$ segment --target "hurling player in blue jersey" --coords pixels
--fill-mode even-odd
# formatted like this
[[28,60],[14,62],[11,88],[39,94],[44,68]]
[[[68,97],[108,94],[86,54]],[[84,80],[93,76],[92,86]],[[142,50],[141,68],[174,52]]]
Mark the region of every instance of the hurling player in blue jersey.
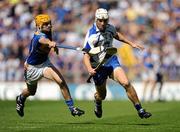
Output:
[[106,81],[108,77],[109,77],[116,81],[124,87],[126,91],[128,97],[134,105],[137,111],[140,118],[149,118],[151,115],[151,113],[145,111],[142,107],[135,90],[134,88],[129,81],[125,73],[120,64],[116,55],[114,54],[108,54],[104,57],[108,60],[97,70],[95,67],[102,61],[99,61],[99,60],[106,50],[100,52],[96,55],[92,55],[88,53],[89,50],[96,47],[101,46],[103,46],[105,50],[106,49],[112,47],[113,47],[112,42],[114,38],[118,40],[128,44],[134,48],[142,49],[143,51],[144,47],[138,44],[136,44],[126,39],[121,33],[117,32],[114,26],[108,23],[109,18],[107,10],[102,8],[100,8],[96,10],[95,17],[95,22],[91,28],[89,30],[86,35],[84,44],[84,48],[86,52],[84,53],[83,60],[85,67],[91,76],[92,74],[95,85],[96,91],[94,95],[95,99],[95,107],[94,111],[96,116],[99,118],[103,117],[102,116],[102,100],[104,100],[106,96]]
[[35,17],[35,21],[37,29],[37,31],[35,32],[30,44],[29,53],[29,55],[26,60],[24,66],[24,76],[27,88],[26,87],[18,97],[17,95],[16,102],[16,109],[19,116],[23,117],[24,115],[24,104],[27,97],[35,95],[38,81],[43,77],[52,80],[58,84],[66,103],[73,116],[77,115],[80,116],[85,113],[84,112],[84,111],[79,109],[79,108],[74,107],[74,104],[72,99],[67,85],[63,77],[60,72],[56,69],[50,61],[48,57],[48,55],[52,49],[53,50],[58,54],[58,50],[56,46],[56,42],[52,41],[52,29],[51,20],[48,14],[40,14]]

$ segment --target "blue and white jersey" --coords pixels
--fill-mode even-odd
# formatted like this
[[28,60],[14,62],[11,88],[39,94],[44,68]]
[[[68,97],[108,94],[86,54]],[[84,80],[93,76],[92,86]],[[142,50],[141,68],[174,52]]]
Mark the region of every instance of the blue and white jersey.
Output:
[[[116,35],[116,31],[115,27],[109,24],[106,25],[106,28],[104,32],[101,32],[97,27],[96,23],[93,24],[93,25],[88,31],[86,35],[83,48],[84,48],[87,53],[91,48],[93,48],[99,46],[104,46],[105,48],[108,47],[113,47],[112,43],[113,41],[114,36]],[[90,60],[92,67],[96,67],[100,61],[101,56],[102,52],[99,53],[93,56],[91,56]]]
[[98,46],[111,47],[112,47],[113,37],[115,36],[116,32],[116,30],[114,26],[109,24],[108,23],[104,32],[100,32],[96,25],[96,23],[94,23],[92,27],[89,30],[86,35],[84,43],[84,48],[88,50],[90,50],[90,49]]
[[50,51],[50,48],[48,46],[40,44],[39,41],[40,38],[42,37],[49,38],[49,36],[41,32],[35,32],[30,44],[29,51],[29,55],[27,59],[26,60],[28,64],[34,65],[38,65],[43,63],[44,62],[48,59],[48,55]]

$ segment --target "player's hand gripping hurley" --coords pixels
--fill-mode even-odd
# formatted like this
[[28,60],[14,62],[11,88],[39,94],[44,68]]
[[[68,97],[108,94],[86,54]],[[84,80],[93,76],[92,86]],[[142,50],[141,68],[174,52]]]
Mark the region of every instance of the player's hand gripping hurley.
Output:
[[[104,57],[97,66],[96,65],[95,71],[99,71],[97,70],[110,59],[113,55],[117,53],[117,48],[111,47],[109,48],[104,49],[105,53]],[[87,80],[87,83],[91,83],[91,78],[94,76],[92,75],[91,74]],[[111,55],[111,57],[107,59],[106,60],[106,55]]]
[[[105,46],[99,46],[94,48],[93,48],[90,50],[88,52],[89,55],[95,55],[99,53],[100,52],[104,51],[105,54],[103,56],[105,57],[102,57],[98,65],[96,66],[95,71],[97,71],[104,63],[108,61],[111,57],[107,59],[106,60],[106,55],[111,55],[111,56],[117,53],[117,49],[113,47],[105,48],[103,47]],[[60,44],[58,45],[56,45],[56,47],[61,48],[73,50],[80,51],[86,51],[84,48],[71,46]],[[87,83],[91,83],[91,78],[94,76],[92,75],[87,79]]]

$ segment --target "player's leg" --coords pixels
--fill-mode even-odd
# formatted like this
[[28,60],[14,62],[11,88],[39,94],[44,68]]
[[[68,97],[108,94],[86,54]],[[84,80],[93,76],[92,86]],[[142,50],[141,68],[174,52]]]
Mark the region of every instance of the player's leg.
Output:
[[43,75],[44,77],[51,80],[55,81],[59,86],[63,96],[65,100],[70,100],[71,98],[69,90],[67,85],[63,77],[59,71],[53,66],[49,67],[48,66],[45,70],[44,68]]
[[146,101],[146,95],[148,87],[149,83],[150,85],[149,81],[149,77],[148,72],[149,71],[146,70],[142,71],[141,75],[142,74],[143,85],[143,89],[142,100],[143,102]]
[[79,116],[85,113],[84,112],[84,111],[79,109],[79,108],[74,107],[74,103],[72,98],[71,97],[68,86],[67,85],[63,77],[59,71],[53,66],[49,67],[48,67],[43,70],[43,76],[48,79],[55,81],[59,86],[62,94],[68,107],[71,112],[71,113],[73,116],[77,115]]
[[149,74],[149,82],[151,86],[150,89],[151,87],[150,92],[150,96],[149,101],[153,101],[153,97],[156,86],[157,82],[157,76],[153,69],[150,69],[149,72],[148,76]]
[[96,93],[94,94],[95,102],[94,100],[95,104],[95,108],[94,111],[96,116],[99,118],[103,117],[102,116],[102,100],[104,100],[106,96],[106,80],[102,85],[98,85],[94,86],[96,87]]
[[143,80],[143,89],[142,100],[144,103],[146,99],[147,87],[148,89],[149,80]]
[[150,95],[150,99],[148,100],[153,101],[154,99],[153,98],[155,97],[153,97],[156,86],[157,82],[154,80],[150,80],[151,88]]
[[160,73],[157,73],[157,83],[159,83],[158,94],[159,98],[158,96],[159,99],[157,100],[162,101],[161,96],[162,89],[163,85],[163,77],[162,73],[158,72]]
[[34,66],[30,66],[29,64],[25,63],[24,66],[24,76],[27,87],[24,89],[20,95],[16,97],[16,109],[18,113],[21,117],[24,116],[24,105],[27,97],[31,96],[30,95],[34,96],[35,94],[36,93],[38,80],[42,77],[42,69],[40,68],[38,68]]
[[111,66],[102,66],[96,73],[93,77],[94,83],[95,83],[96,93],[94,95],[95,99],[94,103],[95,101],[95,107],[94,111],[96,116],[99,118],[103,117],[102,116],[102,100],[104,100],[106,96],[106,81],[109,75],[112,73],[113,69]]
[[113,73],[114,73],[114,79],[120,83],[125,89],[128,97],[133,103],[134,104],[139,104],[140,102],[137,96],[136,92],[134,88],[129,81],[124,71],[121,67],[119,67],[115,69]]
[[159,96],[159,101],[163,101],[161,97],[161,94],[163,85],[163,81],[160,81],[159,84],[159,88],[158,92]]
[[19,116],[23,117],[24,115],[24,109],[26,98],[30,96],[31,95],[35,95],[37,87],[37,83],[35,83],[30,85],[28,84],[27,83],[27,88],[23,89],[22,93],[18,96],[16,98],[16,110],[19,115]]
[[151,116],[151,113],[147,112],[143,109],[139,100],[136,92],[134,88],[129,81],[124,71],[121,67],[116,67],[118,68],[115,68],[113,72],[113,76],[114,80],[118,81],[125,89],[128,97],[134,105],[136,109],[138,112],[138,113],[141,118],[147,118]]

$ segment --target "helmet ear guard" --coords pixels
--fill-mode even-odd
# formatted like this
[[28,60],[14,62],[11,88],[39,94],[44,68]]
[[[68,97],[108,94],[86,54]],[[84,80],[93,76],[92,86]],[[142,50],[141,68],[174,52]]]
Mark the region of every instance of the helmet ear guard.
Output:
[[43,24],[48,22],[51,21],[50,16],[46,14],[40,14],[35,17],[35,22],[37,27],[41,27]]
[[100,19],[109,19],[108,11],[107,10],[103,8],[100,8],[96,10],[95,16],[95,20]]

